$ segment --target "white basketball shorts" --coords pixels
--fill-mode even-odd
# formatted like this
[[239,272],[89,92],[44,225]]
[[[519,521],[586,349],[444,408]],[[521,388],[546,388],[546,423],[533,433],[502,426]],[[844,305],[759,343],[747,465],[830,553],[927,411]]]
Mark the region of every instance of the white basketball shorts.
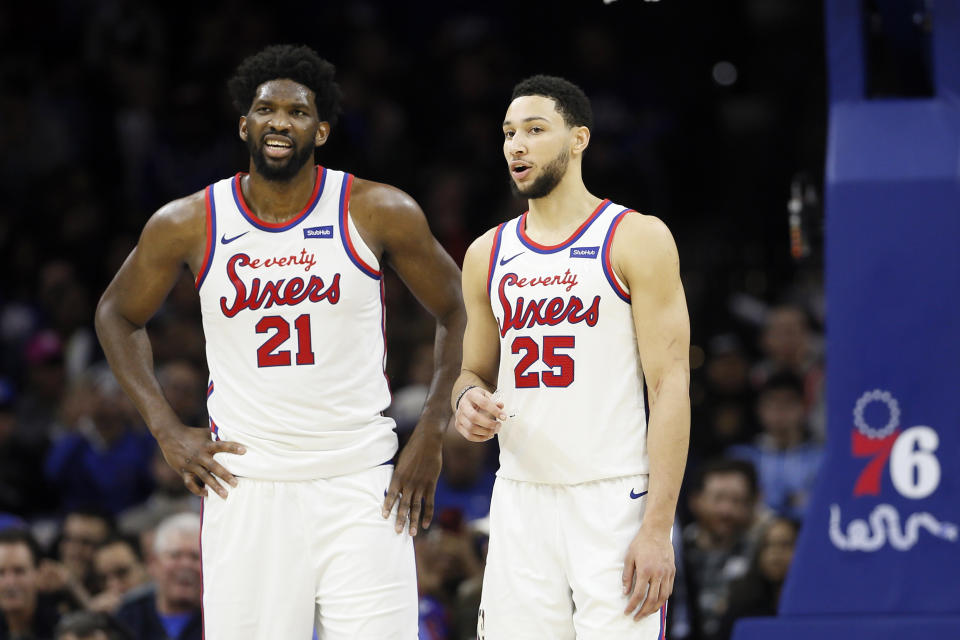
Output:
[[647,474],[573,485],[552,485],[513,481],[498,477],[494,485],[490,516],[490,538],[478,622],[478,640],[655,640],[663,638],[666,607],[638,621],[623,613],[630,597],[622,593],[622,574],[627,548],[639,530],[646,504]]
[[394,469],[390,464],[344,476],[297,482],[278,482],[241,478],[224,501],[211,490],[204,502],[201,538],[203,581],[203,614],[206,640],[310,640],[315,625],[320,640],[373,639],[416,640],[418,633],[418,600],[413,544],[408,532],[394,533],[395,518],[382,519],[380,509]]

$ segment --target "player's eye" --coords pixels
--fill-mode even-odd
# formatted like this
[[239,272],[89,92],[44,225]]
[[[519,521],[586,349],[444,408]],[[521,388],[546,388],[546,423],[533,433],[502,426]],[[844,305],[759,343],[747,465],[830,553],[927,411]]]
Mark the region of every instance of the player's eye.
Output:
[[509,131],[504,131],[504,137],[507,139],[512,139],[514,135],[515,131],[507,130]]
[[530,128],[530,132],[535,134],[540,133],[544,130],[540,127],[536,127],[536,126]]

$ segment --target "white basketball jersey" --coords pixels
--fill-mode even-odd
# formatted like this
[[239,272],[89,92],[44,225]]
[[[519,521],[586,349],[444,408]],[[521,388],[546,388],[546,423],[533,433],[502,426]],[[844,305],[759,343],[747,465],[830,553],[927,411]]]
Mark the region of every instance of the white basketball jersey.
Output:
[[318,166],[315,190],[303,212],[280,224],[260,220],[245,203],[240,185],[241,174],[206,187],[207,253],[196,282],[200,295],[210,379],[208,390],[208,410],[213,438],[238,442],[248,449],[245,455],[217,454],[217,459],[236,475],[269,480],[303,480],[343,475],[382,464],[392,458],[398,447],[393,420],[382,415],[391,399],[384,371],[385,353],[383,290],[378,262],[357,231],[348,213],[352,175]]
[[508,417],[499,433],[500,455],[500,476],[515,480],[556,484],[573,484],[609,478],[647,473],[645,393],[629,294],[610,266],[610,247],[616,227],[629,210],[605,200],[566,242],[548,247],[530,239],[525,232],[527,213],[500,225],[496,230],[489,263],[488,288],[492,308],[501,333],[498,385]]

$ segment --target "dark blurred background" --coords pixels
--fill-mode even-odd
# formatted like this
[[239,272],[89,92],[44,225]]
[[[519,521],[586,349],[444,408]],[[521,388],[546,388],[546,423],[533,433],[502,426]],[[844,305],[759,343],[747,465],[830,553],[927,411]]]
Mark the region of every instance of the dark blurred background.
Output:
[[[816,445],[822,437],[822,350],[823,304],[819,197],[826,136],[826,99],[822,6],[809,0],[619,1],[439,3],[349,2],[264,3],[103,0],[4,3],[0,7],[0,256],[0,510],[30,524],[43,543],[53,543],[69,510],[93,506],[119,519],[154,499],[165,481],[151,472],[152,442],[104,366],[91,326],[97,299],[133,245],[149,214],[165,203],[246,168],[247,155],[224,84],[239,60],[270,43],[306,43],[337,65],[345,113],[317,162],[400,187],[419,200],[437,237],[459,263],[471,239],[525,208],[509,192],[500,127],[513,84],[534,72],[562,75],[579,84],[592,99],[596,125],[583,168],[591,192],[664,219],[676,237],[692,324],[693,432],[689,480],[703,462],[777,435],[791,419],[799,424],[803,442]],[[198,301],[187,274],[149,328],[165,388],[183,418],[203,426],[206,373]],[[433,324],[395,276],[387,276],[389,363],[401,435],[412,426],[429,373]],[[482,541],[450,553],[479,553],[480,564],[463,559],[434,585],[445,626],[435,637],[460,637],[448,597],[482,570]],[[450,506],[445,529],[483,534],[482,517],[461,506]],[[802,511],[805,478],[783,504],[767,504],[772,512],[793,517]],[[79,445],[107,457],[117,441],[127,448],[100,466],[71,458]],[[718,637],[697,629],[696,596],[677,595],[691,602],[687,628],[674,637]],[[696,523],[698,511],[682,499],[678,526]],[[496,470],[495,450],[479,463],[486,475]],[[150,527],[142,522],[125,530],[138,535]],[[483,480],[450,479],[452,488]],[[128,489],[118,496],[114,486],[122,478]]]

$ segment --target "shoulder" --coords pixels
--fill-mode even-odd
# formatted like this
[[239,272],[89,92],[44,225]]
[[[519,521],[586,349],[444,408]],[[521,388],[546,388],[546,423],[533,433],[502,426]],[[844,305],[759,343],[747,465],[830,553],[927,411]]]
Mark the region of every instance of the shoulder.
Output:
[[422,215],[422,210],[412,196],[400,189],[391,185],[355,177],[351,186],[350,199],[350,206],[351,212],[355,217],[362,218],[385,216],[399,216]]
[[658,217],[652,215],[642,214],[630,209],[622,218],[616,232],[617,239],[629,241],[632,246],[641,247],[648,250],[677,250],[672,234],[666,224]]
[[499,226],[490,229],[473,241],[469,246],[465,254],[463,266],[465,272],[469,270],[479,270],[486,274],[488,267],[497,231]]
[[413,197],[400,189],[386,184],[354,177],[349,196],[349,205],[350,215],[365,241],[378,256],[384,252],[396,254],[409,252],[411,246],[418,246],[430,237],[429,227],[424,213]]
[[202,190],[188,196],[169,202],[156,211],[147,222],[145,233],[149,232],[153,234],[167,237],[172,240],[182,240],[205,235],[207,208],[205,191]]
[[656,285],[660,287],[671,285],[665,275],[673,274],[679,278],[679,257],[675,241],[670,231],[664,222],[655,216],[630,211],[621,218],[614,237],[611,251],[613,264],[617,272],[636,284]]

